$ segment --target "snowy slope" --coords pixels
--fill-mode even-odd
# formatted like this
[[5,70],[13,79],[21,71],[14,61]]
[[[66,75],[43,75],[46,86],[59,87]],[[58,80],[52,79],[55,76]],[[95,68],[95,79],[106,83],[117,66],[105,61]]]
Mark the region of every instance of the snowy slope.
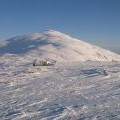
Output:
[[43,67],[34,67],[23,60],[26,58],[12,57],[5,58],[3,57],[0,62],[0,120],[120,120],[120,64],[116,63],[109,64],[97,62],[90,62],[86,63],[76,62],[73,64],[65,64],[65,63],[53,66]]
[[88,60],[93,61],[120,61],[120,56],[107,50],[101,48],[90,44],[85,42],[69,36],[60,32],[52,30],[50,30],[43,32],[39,33],[35,33],[28,35],[20,36],[4,41],[7,43],[0,47],[0,55],[3,55],[7,53],[19,55],[24,55],[37,57],[39,56],[43,58],[51,58],[61,62],[65,61],[69,62],[76,61],[84,61]]
[[[92,45],[88,43],[76,39],[69,36],[56,31],[51,30],[40,33],[36,33],[29,35],[20,36],[1,42],[0,47],[0,120],[120,120],[120,62],[114,62],[120,60],[120,56],[116,54]],[[49,58],[57,60],[56,64],[52,66],[33,66],[33,60],[37,58]]]

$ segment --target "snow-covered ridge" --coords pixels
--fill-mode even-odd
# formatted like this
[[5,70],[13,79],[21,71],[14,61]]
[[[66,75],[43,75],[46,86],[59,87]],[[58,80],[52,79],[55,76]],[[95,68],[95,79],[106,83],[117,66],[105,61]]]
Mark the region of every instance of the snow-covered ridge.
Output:
[[21,54],[24,55],[38,57],[38,56],[42,58],[50,58],[55,59],[58,61],[62,62],[67,61],[65,62],[82,61],[88,61],[86,60],[95,61],[120,61],[120,55],[117,54],[101,48],[90,44],[78,39],[74,38],[73,38],[70,36],[54,30],[47,30],[47,31],[35,33],[28,35],[19,36],[6,40],[6,44],[4,46],[0,46],[0,55],[4,55],[7,53],[21,55]]

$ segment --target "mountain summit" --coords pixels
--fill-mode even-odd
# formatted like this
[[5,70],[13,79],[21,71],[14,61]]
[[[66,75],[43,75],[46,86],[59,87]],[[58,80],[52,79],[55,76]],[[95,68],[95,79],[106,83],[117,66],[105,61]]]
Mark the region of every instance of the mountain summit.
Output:
[[34,33],[29,35],[25,35],[12,38],[5,41],[4,40],[4,44],[1,43],[0,46],[0,56],[2,56],[8,54],[22,55],[27,56],[31,56],[31,58],[39,58],[37,57],[44,58],[49,58],[54,59],[61,62],[66,61],[66,62],[79,61],[85,61],[89,60],[90,61],[120,61],[120,56],[117,54],[101,48],[90,44],[81,40],[74,38],[73,38],[70,36],[54,30],[49,30],[42,32],[38,33]]

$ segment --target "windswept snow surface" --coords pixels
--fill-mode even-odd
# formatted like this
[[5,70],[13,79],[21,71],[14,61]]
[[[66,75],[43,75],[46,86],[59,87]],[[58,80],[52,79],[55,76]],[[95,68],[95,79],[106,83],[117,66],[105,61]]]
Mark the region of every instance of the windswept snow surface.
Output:
[[[59,32],[53,31],[47,31],[42,33],[37,33],[30,35],[25,36],[21,36],[7,40],[0,48],[0,108],[0,120],[120,120],[120,64],[119,60],[119,55],[116,54],[89,44],[82,41],[79,41]],[[47,58],[45,57],[53,59],[57,61],[55,65],[51,66],[33,66],[34,59],[38,58]],[[101,57],[95,54],[97,50]]]
[[57,64],[53,66],[33,67],[29,59],[25,61],[25,58],[13,57],[11,58],[9,55],[9,61],[7,57],[5,58],[1,58],[0,67],[0,120],[120,120],[120,64],[116,63],[90,62],[77,62],[73,64],[68,64],[64,63],[60,64]]

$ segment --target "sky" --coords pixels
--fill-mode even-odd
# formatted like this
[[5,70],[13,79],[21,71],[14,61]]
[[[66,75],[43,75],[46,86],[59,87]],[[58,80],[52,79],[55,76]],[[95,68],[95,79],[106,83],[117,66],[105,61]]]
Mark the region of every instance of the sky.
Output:
[[50,29],[57,30],[64,33],[80,39],[94,44],[100,46],[107,48],[120,48],[120,0],[0,0],[0,40],[4,40],[18,35],[27,34],[37,32],[39,32]]

